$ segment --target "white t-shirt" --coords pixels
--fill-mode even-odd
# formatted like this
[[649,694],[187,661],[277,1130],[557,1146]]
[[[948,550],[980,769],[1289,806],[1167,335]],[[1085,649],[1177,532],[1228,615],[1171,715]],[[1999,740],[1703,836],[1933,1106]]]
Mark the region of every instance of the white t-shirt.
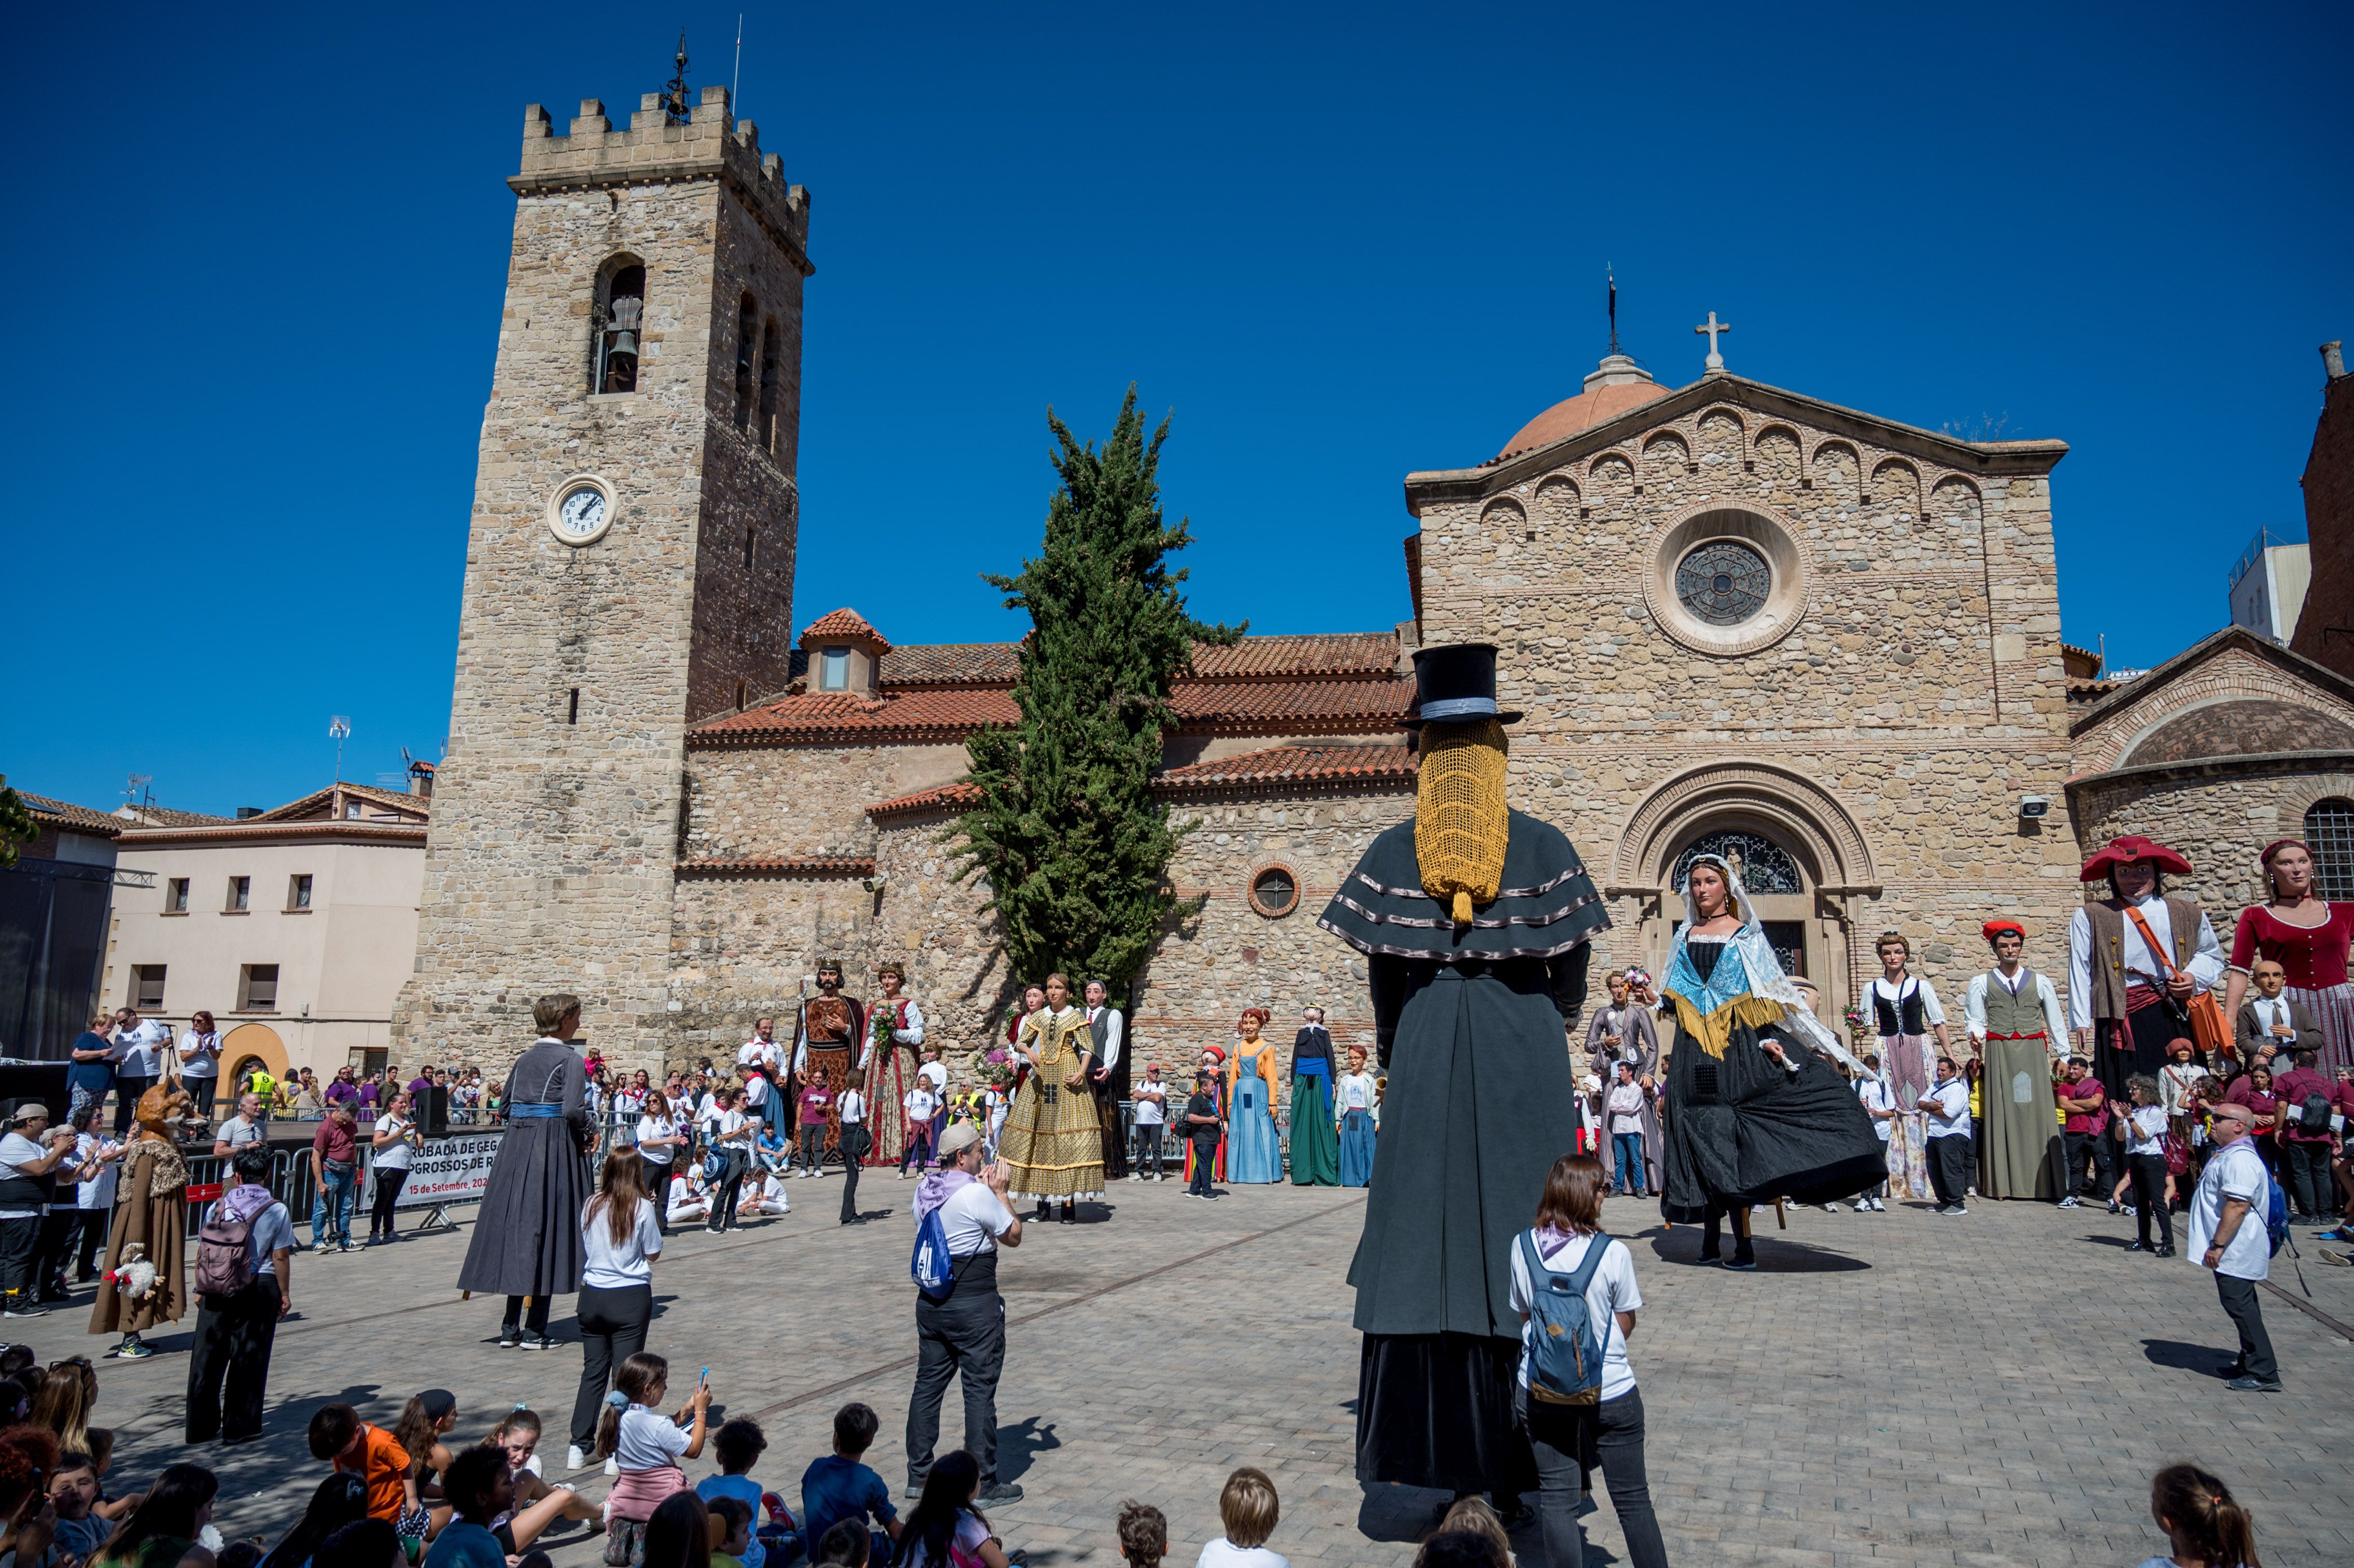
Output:
[[864,1123],[866,1104],[864,1096],[860,1091],[845,1089],[838,1097],[836,1103],[843,1124]]
[[2214,1152],[2198,1184],[2190,1204],[2188,1246],[2190,1256],[2202,1262],[2220,1224],[2226,1197],[2241,1199],[2251,1206],[2220,1261],[2215,1272],[2241,1279],[2260,1280],[2268,1278],[2270,1245],[2266,1225],[2269,1177],[2252,1139],[2243,1139]]
[[[17,1166],[38,1161],[45,1156],[46,1149],[12,1128],[4,1136],[0,1136],[0,1177],[14,1178],[18,1174]],[[37,1202],[28,1207],[7,1206],[0,1209],[0,1218],[39,1218],[42,1212],[40,1203]],[[37,1181],[37,1176],[27,1179]]]
[[[1887,1112],[1895,1108],[1893,1089],[1877,1078],[1863,1078],[1857,1083],[1858,1097],[1867,1110],[1872,1112]],[[1891,1139],[1893,1122],[1875,1116],[1872,1124],[1879,1139],[1884,1143]]]
[[[1132,1094],[1135,1103],[1134,1121],[1137,1126],[1160,1126],[1165,1123],[1164,1101],[1168,1089],[1166,1083],[1148,1079],[1136,1085]],[[1147,1097],[1149,1093],[1156,1093],[1165,1097],[1161,1099]]]
[[629,1241],[617,1245],[612,1241],[610,1219],[594,1199],[583,1210],[584,1265],[581,1279],[584,1287],[620,1288],[651,1282],[651,1259],[660,1255],[662,1241],[652,1202],[639,1200]]
[[1352,1109],[1373,1110],[1376,1103],[1378,1085],[1374,1075],[1369,1073],[1341,1075],[1337,1085],[1336,1110],[1343,1113]]
[[928,1081],[919,1076],[917,1087],[908,1090],[903,1099],[903,1107],[907,1118],[913,1121],[928,1122],[939,1107],[941,1102],[938,1097],[931,1091]]
[[2131,1156],[2157,1156],[2162,1154],[2162,1138],[2168,1127],[2167,1113],[2161,1106],[2137,1107],[2126,1118],[2127,1135],[2126,1153]]
[[648,1147],[648,1140],[673,1138],[676,1134],[675,1125],[667,1118],[647,1115],[640,1118],[636,1128],[637,1147],[642,1160],[653,1165],[668,1167],[676,1151],[674,1146]]
[[[1586,1289],[1587,1310],[1607,1324],[1600,1395],[1605,1402],[1620,1396],[1637,1387],[1628,1357],[1625,1338],[1617,1322],[1615,1313],[1638,1311],[1642,1305],[1628,1248],[1614,1237],[1605,1240],[1607,1248]],[[1511,1306],[1525,1315],[1534,1296],[1523,1253],[1516,1236],[1511,1250]],[[1580,1234],[1544,1259],[1556,1273],[1574,1273],[1596,1238]],[[1518,1378],[1524,1388],[1528,1380],[1527,1351],[1535,1334],[1533,1319],[1524,1319],[1522,1336],[1524,1352]]]
[[181,1074],[184,1078],[217,1078],[219,1071],[217,1053],[221,1042],[217,1032],[207,1034],[190,1029],[183,1032],[180,1044]]
[[740,1048],[737,1056],[738,1065],[758,1065],[773,1068],[781,1063],[782,1057],[781,1046],[774,1041],[762,1041],[756,1037]]
[[770,1094],[769,1086],[766,1079],[756,1075],[743,1083],[739,1095],[739,1105],[748,1117],[753,1118],[766,1118],[765,1107]]
[[624,1472],[651,1470],[675,1464],[689,1444],[689,1433],[668,1416],[634,1403],[620,1416],[615,1454],[619,1468]]
[[[747,1126],[749,1119],[739,1111],[731,1108],[716,1112],[709,1126],[713,1142]],[[735,1139],[724,1147],[730,1151],[748,1151],[751,1143],[747,1139]]]
[[1970,1128],[1968,1086],[1965,1080],[1957,1077],[1932,1088],[1924,1098],[1938,1105],[1942,1109],[1926,1113],[1926,1137],[1933,1138],[1969,1134]]
[[945,1095],[949,1080],[949,1072],[944,1063],[935,1060],[924,1063],[917,1069],[918,1077],[928,1081],[936,1094]]
[[[373,1169],[386,1171],[407,1171],[410,1168],[413,1150],[404,1137],[413,1125],[408,1119],[387,1111],[375,1122],[371,1133],[371,1150]],[[393,1141],[381,1146],[373,1145],[374,1135],[387,1133],[393,1135]]]
[[1196,1568],[1290,1568],[1287,1558],[1265,1547],[1240,1548],[1222,1537],[1204,1545],[1197,1560]]
[[161,1072],[160,1051],[171,1039],[169,1028],[152,1020],[143,1020],[134,1029],[118,1032],[113,1038],[123,1050],[116,1068],[121,1075],[134,1077],[154,1077]]
[[[97,1175],[77,1183],[77,1207],[86,1211],[112,1209],[120,1170],[120,1161],[111,1161],[101,1168]],[[78,1168],[115,1144],[115,1139],[84,1132],[77,1137],[74,1162]]]
[[952,1258],[997,1250],[995,1237],[1002,1234],[1013,1224],[1014,1215],[982,1181],[976,1180],[964,1184],[941,1205],[938,1212],[949,1253]]
[[1645,1096],[1639,1085],[1629,1083],[1613,1086],[1608,1092],[1606,1106],[1609,1117],[1609,1131],[1613,1134],[1637,1134],[1642,1130],[1641,1113]]

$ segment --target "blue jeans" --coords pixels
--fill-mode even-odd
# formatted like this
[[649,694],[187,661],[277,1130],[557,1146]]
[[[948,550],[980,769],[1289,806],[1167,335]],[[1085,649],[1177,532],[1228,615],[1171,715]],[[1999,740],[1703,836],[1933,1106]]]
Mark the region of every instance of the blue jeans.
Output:
[[1641,1190],[1645,1184],[1641,1132],[1613,1133],[1612,1139],[1615,1156],[1615,1181],[1620,1192],[1633,1192]]
[[314,1247],[327,1241],[327,1223],[330,1202],[334,1206],[334,1234],[337,1245],[348,1246],[350,1242],[350,1223],[356,1189],[356,1167],[339,1173],[323,1162],[323,1178],[314,1199],[311,1223]]

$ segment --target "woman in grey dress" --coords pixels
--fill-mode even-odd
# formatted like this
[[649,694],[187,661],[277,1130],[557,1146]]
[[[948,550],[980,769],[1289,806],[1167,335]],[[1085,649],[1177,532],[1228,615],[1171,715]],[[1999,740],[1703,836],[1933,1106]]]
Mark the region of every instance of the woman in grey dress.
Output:
[[[576,996],[561,993],[539,999],[533,1012],[543,1036],[516,1061],[508,1076],[504,1099],[506,1130],[490,1175],[459,1282],[463,1290],[506,1298],[499,1345],[553,1348],[546,1328],[552,1297],[578,1291],[584,1260],[579,1215],[592,1190],[587,1150],[593,1145],[597,1125],[585,1101],[586,1072],[579,1053],[569,1043],[580,1028],[580,1001]],[[528,1322],[524,1321],[525,1298],[531,1299]]]

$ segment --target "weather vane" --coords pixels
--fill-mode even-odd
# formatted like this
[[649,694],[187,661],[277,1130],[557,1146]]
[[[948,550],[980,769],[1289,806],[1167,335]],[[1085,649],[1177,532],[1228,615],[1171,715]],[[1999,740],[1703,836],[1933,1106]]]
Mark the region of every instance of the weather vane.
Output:
[[1617,297],[1615,281],[1615,271],[1606,263],[1606,273],[1607,281],[1607,310],[1609,323],[1609,336],[1608,354],[1614,356],[1620,353],[1617,323]]
[[682,26],[675,58],[676,73],[664,89],[663,104],[666,125],[685,125],[690,118],[687,98],[686,72],[689,58],[684,40],[684,32]]

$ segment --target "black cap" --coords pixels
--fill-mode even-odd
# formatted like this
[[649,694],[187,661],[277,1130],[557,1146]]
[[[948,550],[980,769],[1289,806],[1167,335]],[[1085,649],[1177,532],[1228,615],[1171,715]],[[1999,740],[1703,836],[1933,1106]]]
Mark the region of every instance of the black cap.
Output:
[[1517,723],[1523,715],[1519,712],[1500,710],[1496,698],[1496,645],[1487,643],[1463,643],[1417,649],[1413,655],[1417,689],[1414,707],[1401,723],[1404,728],[1417,728],[1426,723],[1471,723],[1492,717],[1504,724]]

